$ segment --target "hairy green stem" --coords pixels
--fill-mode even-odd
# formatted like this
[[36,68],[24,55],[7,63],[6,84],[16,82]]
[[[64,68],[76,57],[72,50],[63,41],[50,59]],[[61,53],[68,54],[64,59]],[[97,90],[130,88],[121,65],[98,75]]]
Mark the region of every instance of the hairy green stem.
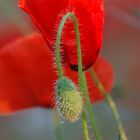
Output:
[[53,110],[53,118],[55,130],[56,138],[58,140],[62,140],[61,131],[59,121],[59,119],[56,111]]
[[117,123],[118,128],[120,133],[120,136],[122,140],[127,140],[127,137],[121,121],[120,117],[118,112],[114,101],[112,97],[108,94],[107,93],[104,87],[98,78],[97,74],[96,73],[92,67],[90,70],[89,69],[91,75],[96,83],[96,84],[98,87],[100,91],[103,95],[103,97],[104,95],[107,102],[111,108],[115,119]]
[[[82,58],[81,49],[80,36],[79,32],[78,21],[76,17],[73,13],[67,13],[63,18],[60,24],[58,31],[56,43],[56,64],[58,69],[59,77],[62,78],[63,78],[63,74],[61,62],[60,55],[60,45],[62,32],[65,24],[68,18],[72,18],[72,19],[74,23],[74,27],[76,35],[76,41],[78,56],[78,66],[79,82],[81,92],[85,93],[86,99],[87,104],[86,102],[86,104],[90,119],[93,130],[95,137],[96,140],[100,140],[100,136],[97,128],[96,127],[96,121],[93,111],[92,107],[88,93],[87,85],[86,82],[85,75],[82,69]],[[85,130],[84,134],[86,135],[85,138],[87,140],[89,139],[88,133],[86,132],[88,132],[88,128],[85,127],[85,121],[87,122],[83,116],[82,114],[83,123],[84,121],[83,127],[84,125],[84,132]],[[84,111],[83,113],[85,113]]]

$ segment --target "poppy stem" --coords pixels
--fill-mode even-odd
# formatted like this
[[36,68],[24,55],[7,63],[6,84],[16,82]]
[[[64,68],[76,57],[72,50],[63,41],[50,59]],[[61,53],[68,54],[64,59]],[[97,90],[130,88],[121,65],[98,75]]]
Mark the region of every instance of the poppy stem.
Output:
[[60,130],[59,118],[56,111],[53,110],[53,117],[55,130],[57,140],[62,140],[61,129]]
[[[76,35],[76,41],[78,56],[78,67],[79,83],[80,89],[83,94],[84,92],[84,94],[86,98],[86,104],[88,112],[92,127],[95,137],[96,140],[100,140],[100,136],[98,130],[96,126],[96,121],[93,110],[88,93],[88,91],[86,81],[85,75],[82,69],[82,59],[81,46],[80,37],[78,21],[75,15],[74,14],[69,12],[63,18],[60,24],[57,35],[56,46],[56,52],[55,50],[56,58],[56,63],[58,70],[58,71],[60,78],[63,78],[63,73],[61,64],[60,55],[60,45],[62,32],[65,24],[68,18],[72,18],[72,19],[74,23],[74,27]],[[88,128],[86,127],[87,123],[87,121],[85,117],[85,112],[83,109],[82,120],[83,118],[83,123],[85,138],[87,140],[89,140],[88,132]]]
[[96,83],[96,84],[98,87],[98,88],[102,94],[104,97],[105,95],[105,98],[110,107],[111,107],[113,114],[118,126],[118,130],[120,131],[120,138],[123,140],[127,140],[127,137],[125,131],[123,127],[123,125],[120,118],[119,113],[118,113],[116,105],[112,97],[108,94],[107,93],[104,87],[100,81],[95,71],[93,71],[95,70],[91,68],[90,70],[89,70],[91,75]]
[[82,112],[82,121],[83,125],[82,123],[84,131],[85,140],[89,140],[89,135],[88,126],[86,114],[84,110]]

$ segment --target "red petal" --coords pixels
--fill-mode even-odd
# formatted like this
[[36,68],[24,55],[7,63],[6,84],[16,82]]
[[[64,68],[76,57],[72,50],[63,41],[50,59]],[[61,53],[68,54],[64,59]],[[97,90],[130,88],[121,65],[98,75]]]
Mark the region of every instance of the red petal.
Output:
[[[20,4],[19,4],[32,18],[35,23],[39,28],[42,32],[46,40],[50,43],[51,47],[54,46],[54,39],[52,42],[52,38],[54,38],[56,34],[56,28],[57,24],[59,24],[62,17],[67,12],[74,12],[78,19],[79,23],[80,32],[81,38],[82,53],[83,59],[83,67],[87,68],[89,67],[95,62],[100,50],[102,43],[103,22],[104,18],[103,4],[103,0],[51,0],[20,0]],[[75,35],[73,25],[73,23],[70,19],[66,24],[63,36],[63,40],[62,42],[65,48],[66,55],[68,58],[70,66],[74,69],[78,68],[77,67],[77,59]]]
[[28,13],[29,13],[29,14],[32,18],[34,22],[43,33],[45,35],[45,39],[50,41],[50,36],[52,36],[52,34],[56,18],[58,14],[62,9],[66,8],[67,4],[68,4],[68,0],[58,0],[60,1],[52,0],[19,0],[19,7],[20,7]]
[[52,61],[52,57],[49,50],[44,41],[44,40],[40,34],[35,34],[22,38],[8,45],[3,47],[0,52],[0,113],[9,113],[18,110],[32,107],[37,106],[50,106],[52,100],[54,79],[56,79],[56,73],[51,71],[53,71]]
[[[71,0],[71,6],[78,19],[81,39],[82,52],[83,58],[83,65],[85,68],[89,68],[94,63],[95,63],[97,57],[102,46],[102,41],[103,23],[103,15],[104,17],[103,10],[103,1],[101,0],[97,1],[89,0],[80,0],[82,1],[75,0]],[[77,64],[76,46],[75,45],[70,43],[73,38],[74,41],[75,35],[73,34],[73,30],[70,30],[72,25],[71,23],[67,23],[67,31],[64,31],[64,38],[66,41],[66,48],[68,53],[69,63],[74,66]]]

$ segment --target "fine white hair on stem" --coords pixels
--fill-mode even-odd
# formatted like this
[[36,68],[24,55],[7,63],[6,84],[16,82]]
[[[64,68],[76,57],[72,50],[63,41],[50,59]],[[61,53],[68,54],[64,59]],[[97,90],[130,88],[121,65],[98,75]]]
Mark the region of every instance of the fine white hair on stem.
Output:
[[[60,51],[62,58],[61,56],[62,65],[64,60],[65,62],[65,57],[68,57],[71,61],[70,55],[65,53],[66,48],[65,48],[67,45],[67,49],[71,49],[71,54],[73,54],[74,58],[78,59],[77,58],[77,54],[76,56],[77,52],[76,43],[75,35],[74,26],[68,26],[74,23],[73,22],[73,21],[70,17],[66,22],[63,29],[61,41],[61,46]],[[53,30],[53,34],[51,43],[53,51],[54,49],[55,51],[55,46],[57,33],[61,20],[66,13],[69,12],[73,13],[77,15],[77,20],[80,21],[80,19],[74,8],[72,9],[66,9],[66,10],[59,13],[59,15],[56,20]],[[79,23],[79,32],[81,37],[81,41],[83,37],[81,35],[82,31],[83,33],[81,26],[82,28],[82,24],[81,22],[77,22]],[[70,34],[70,39],[66,38],[65,39],[65,34]],[[82,45],[81,50],[83,52],[85,51],[85,47],[83,46]],[[55,58],[54,55],[53,53],[53,58]],[[82,53],[83,55],[83,56],[86,54]]]

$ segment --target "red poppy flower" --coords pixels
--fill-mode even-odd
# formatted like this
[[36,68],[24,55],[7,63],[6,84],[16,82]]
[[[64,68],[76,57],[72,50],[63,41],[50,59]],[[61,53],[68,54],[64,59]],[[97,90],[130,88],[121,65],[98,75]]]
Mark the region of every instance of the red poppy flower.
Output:
[[[68,12],[73,12],[76,16],[78,18],[80,34],[81,38],[82,54],[83,64],[83,68],[89,68],[96,60],[102,45],[102,39],[103,25],[104,15],[103,0],[20,0],[19,5],[22,9],[23,9],[30,15],[34,22],[41,31],[47,42],[50,48],[53,49],[54,47],[55,39],[54,41],[55,36],[56,38],[57,28],[63,16]],[[62,44],[65,57],[66,58],[67,58],[69,63],[71,67],[75,70],[77,69],[77,56],[76,45],[74,29],[72,20],[68,20],[64,29],[62,39]]]
[[[50,50],[42,37],[38,32],[33,34],[26,37],[19,38],[19,39],[3,47],[0,51],[0,113],[3,114],[11,113],[11,112],[23,109],[28,108],[39,106],[46,107],[52,107],[52,100],[54,97],[54,84],[57,79],[56,69],[53,66],[53,59]],[[111,65],[107,61],[100,57],[95,64],[94,68],[96,72],[104,86],[107,91],[111,90],[113,82],[113,71]],[[90,96],[92,102],[95,101],[101,100],[103,97],[96,86],[87,70],[86,75],[87,79],[89,88]],[[65,75],[69,77],[77,83],[78,79],[77,72],[72,71],[67,64],[65,67]]]

